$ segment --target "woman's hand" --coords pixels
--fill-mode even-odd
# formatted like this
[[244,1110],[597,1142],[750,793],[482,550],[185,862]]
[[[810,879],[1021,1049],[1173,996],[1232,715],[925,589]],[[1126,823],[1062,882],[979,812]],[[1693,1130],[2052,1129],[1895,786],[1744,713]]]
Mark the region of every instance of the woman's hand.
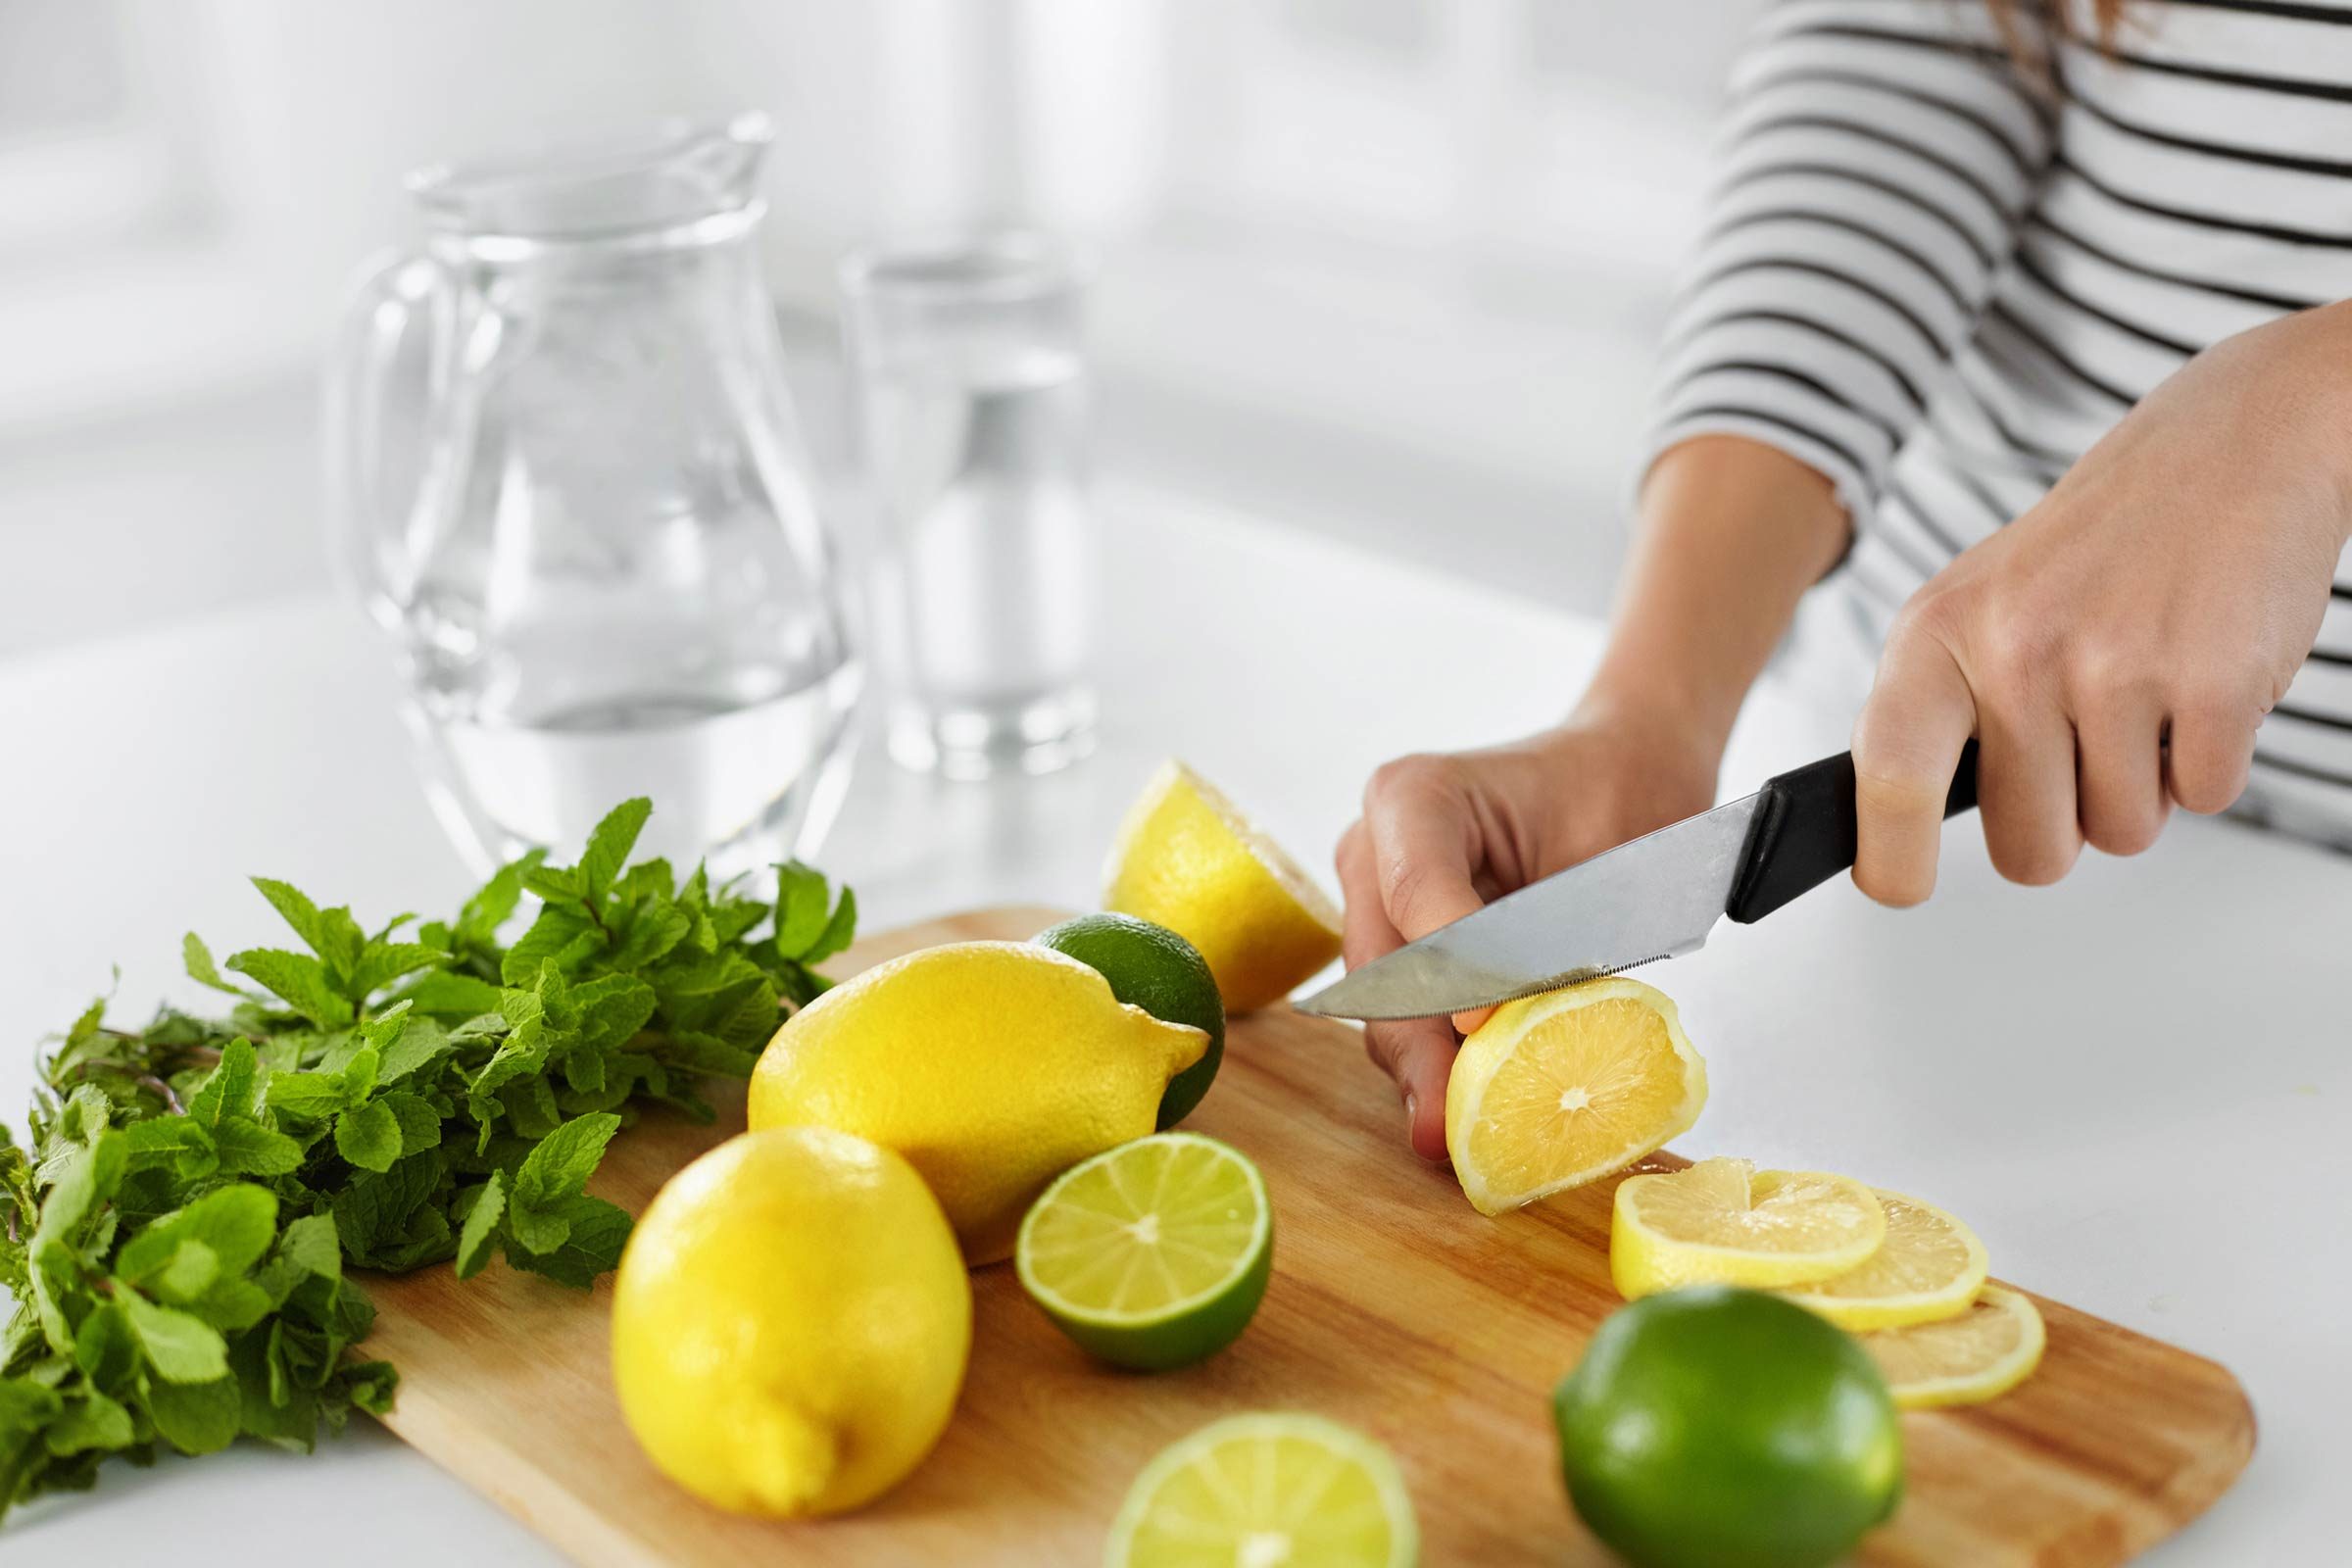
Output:
[[[1350,969],[1441,927],[1512,890],[1712,805],[1721,744],[1665,710],[1645,718],[1605,712],[1590,703],[1576,719],[1527,740],[1476,752],[1400,758],[1376,771],[1365,791],[1362,816],[1342,837],[1335,858],[1346,899],[1344,957]],[[1457,1042],[1454,1026],[1474,1027],[1480,1015],[1368,1024],[1366,1051],[1394,1078],[1405,1104],[1409,1143],[1423,1158],[1444,1159],[1446,1088]]]
[[2203,813],[2227,808],[2245,787],[2255,730],[2314,645],[2352,510],[2352,307],[2332,306],[2263,326],[2202,353],[2140,404],[2025,515],[1957,558],[1914,596],[1897,618],[1853,739],[1860,832],[1854,881],[1881,903],[1915,905],[1933,891],[1945,794],[1961,746],[1977,735],[1983,828],[1994,866],[2015,882],[2042,884],[2063,876],[2085,842],[2115,855],[2136,854],[2153,843],[2173,804]]

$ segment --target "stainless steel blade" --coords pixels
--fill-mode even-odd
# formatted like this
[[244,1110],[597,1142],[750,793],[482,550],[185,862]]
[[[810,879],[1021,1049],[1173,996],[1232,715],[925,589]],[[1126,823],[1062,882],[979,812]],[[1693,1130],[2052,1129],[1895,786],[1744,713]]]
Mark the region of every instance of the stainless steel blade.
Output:
[[1298,1009],[1327,1016],[1378,1020],[1446,1015],[1513,1000],[1697,950],[1726,907],[1760,796],[1750,795],[1651,833],[1520,890],[1428,936],[1359,967],[1329,987],[1296,1004]]

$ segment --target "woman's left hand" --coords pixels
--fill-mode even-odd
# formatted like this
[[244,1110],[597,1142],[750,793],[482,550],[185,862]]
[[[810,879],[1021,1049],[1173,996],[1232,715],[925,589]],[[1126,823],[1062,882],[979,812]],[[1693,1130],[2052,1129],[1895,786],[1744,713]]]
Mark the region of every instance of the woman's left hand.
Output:
[[1962,746],[1980,738],[1980,808],[1992,863],[2012,881],[2046,884],[2066,874],[2085,842],[2115,855],[2136,854],[2155,840],[2173,804],[2203,813],[2224,809],[2245,787],[2256,727],[2284,691],[2315,641],[2352,520],[2352,302],[2299,314],[2230,339],[2201,354],[2140,403],[2028,514],[1961,555],[1918,592],[1897,617],[1853,739],[1860,828],[1855,883],[1884,904],[1914,905],[1933,891],[1944,797]]

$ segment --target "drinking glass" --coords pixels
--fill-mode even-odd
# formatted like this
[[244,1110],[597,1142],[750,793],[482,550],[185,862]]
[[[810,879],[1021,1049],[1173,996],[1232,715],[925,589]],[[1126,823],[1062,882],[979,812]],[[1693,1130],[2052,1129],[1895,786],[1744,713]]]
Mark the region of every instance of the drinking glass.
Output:
[[1080,347],[1084,270],[1070,248],[1040,234],[998,234],[970,240],[877,250],[854,256],[842,268],[847,348],[856,380],[864,466],[881,524],[871,600],[877,646],[885,650],[893,688],[888,749],[903,765],[964,778],[1057,769],[1090,750],[1096,699],[1089,681],[1095,613],[1094,516],[1088,491],[1088,385]]
[[642,793],[656,806],[641,848],[725,874],[810,850],[827,826],[846,780],[848,721],[860,683],[827,532],[814,507],[784,379],[774,314],[758,263],[760,163],[771,132],[763,116],[707,125],[668,122],[610,145],[553,157],[426,169],[408,181],[425,235],[421,250],[381,267],[359,287],[327,388],[329,455],[341,554],[408,677],[408,716],[434,808],[468,858],[485,866],[536,846],[570,855],[609,807]]

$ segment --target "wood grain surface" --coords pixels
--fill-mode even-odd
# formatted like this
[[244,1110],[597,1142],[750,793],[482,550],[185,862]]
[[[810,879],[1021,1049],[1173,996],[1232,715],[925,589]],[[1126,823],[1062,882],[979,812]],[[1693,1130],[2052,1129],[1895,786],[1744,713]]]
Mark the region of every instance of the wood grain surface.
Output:
[[[1448,1175],[1403,1153],[1394,1091],[1364,1059],[1355,1030],[1276,1007],[1234,1024],[1217,1086],[1187,1126],[1232,1142],[1261,1164],[1277,1211],[1275,1273],[1257,1319],[1237,1346],[1199,1367],[1152,1378],[1110,1371],[1088,1362],[1023,1298],[1008,1263],[977,1272],[975,1345],[957,1414],[937,1450],[905,1485],[860,1515],[793,1525],[744,1521],[703,1506],[650,1468],[620,1421],[606,1363],[610,1280],[585,1296],[494,1265],[461,1286],[445,1266],[368,1284],[381,1311],[368,1353],[388,1356],[404,1374],[391,1429],[579,1561],[596,1564],[1054,1565],[1100,1562],[1106,1527],[1132,1477],[1157,1448],[1218,1415],[1260,1407],[1315,1410],[1358,1425],[1396,1450],[1417,1501],[1428,1565],[1603,1565],[1610,1560],[1567,1509],[1555,1465],[1547,1394],[1618,1300],[1605,1270],[1611,1182],[1495,1220],[1470,1210]],[[2194,1518],[2232,1482],[2251,1454],[2255,1424],[2242,1389],[2222,1366],[2044,1299],[2049,1345],[2041,1372],[2019,1391],[1983,1409],[1906,1416],[1907,1496],[1894,1522],[1868,1538],[1859,1562],[1944,1568],[2088,1568],[2121,1562]],[[727,1095],[716,1126],[652,1117],[614,1142],[594,1190],[637,1211],[674,1169],[742,1126],[740,1094]],[[841,973],[945,940],[1031,935],[1055,912],[1012,907],[971,913],[867,939],[844,957]]]

